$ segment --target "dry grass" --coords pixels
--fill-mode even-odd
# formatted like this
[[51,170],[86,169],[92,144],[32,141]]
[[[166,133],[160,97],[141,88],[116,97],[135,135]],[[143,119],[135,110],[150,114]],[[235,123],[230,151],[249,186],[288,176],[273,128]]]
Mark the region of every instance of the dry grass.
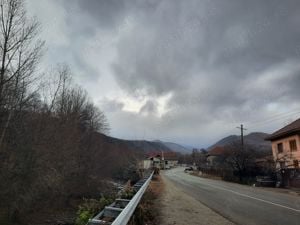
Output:
[[160,212],[160,200],[159,200],[161,195],[164,190],[164,184],[160,176],[155,174],[148,188],[143,197],[141,202],[135,212],[135,214],[132,220],[129,224],[132,225],[155,225],[159,224]]
[[165,186],[162,180],[161,176],[157,175],[154,175],[154,176],[149,186],[148,191],[152,193],[156,199],[160,197],[160,196],[164,190]]

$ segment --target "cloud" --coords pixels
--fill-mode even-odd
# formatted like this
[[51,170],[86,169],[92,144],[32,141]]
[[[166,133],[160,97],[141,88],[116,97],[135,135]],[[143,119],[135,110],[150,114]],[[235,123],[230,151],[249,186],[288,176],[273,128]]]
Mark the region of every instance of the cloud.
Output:
[[158,114],[158,103],[154,100],[148,100],[141,108],[139,112],[139,114],[144,115],[154,115]]
[[122,111],[123,107],[124,107],[124,103],[121,102],[116,100],[103,99],[97,103],[102,106],[102,109],[109,113],[112,113]]
[[[86,1],[80,0],[69,2],[68,1],[46,1],[51,13],[45,13],[46,8],[36,1],[30,5],[43,21],[50,21],[53,14],[56,19],[55,25],[51,27],[50,46],[49,61],[65,60],[71,65],[80,84],[87,88],[93,98],[106,113],[110,121],[113,135],[120,137],[166,139],[205,147],[218,138],[235,132],[236,125],[242,122],[251,125],[251,121],[263,120],[277,113],[286,113],[300,108],[299,98],[300,94],[300,68],[298,64],[300,57],[300,5],[298,0],[281,1],[277,0],[264,1],[256,0],[245,2],[234,0],[214,1],[206,0],[202,1],[156,0]],[[252,127],[249,131],[261,130],[270,132],[280,127],[289,116],[264,127]]]

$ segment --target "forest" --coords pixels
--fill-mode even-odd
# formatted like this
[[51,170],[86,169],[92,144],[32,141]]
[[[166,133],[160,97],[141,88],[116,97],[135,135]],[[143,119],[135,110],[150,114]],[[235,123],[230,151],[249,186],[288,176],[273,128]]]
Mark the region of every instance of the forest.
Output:
[[37,20],[26,13],[23,0],[1,0],[0,29],[0,185],[0,223],[22,223],[33,218],[39,212],[46,209],[60,209],[77,208],[77,199],[79,203],[84,197],[98,197],[111,191],[109,181],[116,180],[125,181],[132,176],[130,172],[135,171],[135,167],[139,154],[136,150],[130,149],[122,142],[115,142],[105,135],[109,133],[109,125],[103,112],[95,106],[85,90],[73,81],[73,73],[70,67],[65,64],[54,65],[51,69],[40,68],[39,64],[46,50],[46,44],[40,37],[41,25]]

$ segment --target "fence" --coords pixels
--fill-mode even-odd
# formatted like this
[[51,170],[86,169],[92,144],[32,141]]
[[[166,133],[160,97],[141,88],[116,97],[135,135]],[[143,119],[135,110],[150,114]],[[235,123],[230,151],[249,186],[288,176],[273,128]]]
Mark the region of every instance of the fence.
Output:
[[147,188],[152,178],[153,174],[153,171],[149,176],[141,180],[134,185],[133,188],[137,191],[133,198],[129,200],[127,199],[116,199],[115,202],[110,205],[105,207],[101,212],[92,219],[90,219],[87,225],[112,224],[110,225],[126,225],[132,216],[135,210]]

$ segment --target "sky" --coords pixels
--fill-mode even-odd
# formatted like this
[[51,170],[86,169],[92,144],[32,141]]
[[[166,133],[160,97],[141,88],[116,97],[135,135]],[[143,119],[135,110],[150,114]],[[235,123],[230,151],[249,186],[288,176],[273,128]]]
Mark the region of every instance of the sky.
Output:
[[292,121],[300,117],[300,0],[254,0],[248,1],[230,0],[94,0],[27,0],[26,6],[29,16],[35,16],[41,23],[41,38],[45,40],[47,48],[40,66],[45,69],[62,62],[70,65],[75,81],[86,89],[96,105],[105,113],[111,128],[110,136],[126,139],[164,140],[201,148],[209,146],[221,138],[233,134],[240,134],[237,128],[242,122],[247,129],[246,134],[258,131],[271,133]]

